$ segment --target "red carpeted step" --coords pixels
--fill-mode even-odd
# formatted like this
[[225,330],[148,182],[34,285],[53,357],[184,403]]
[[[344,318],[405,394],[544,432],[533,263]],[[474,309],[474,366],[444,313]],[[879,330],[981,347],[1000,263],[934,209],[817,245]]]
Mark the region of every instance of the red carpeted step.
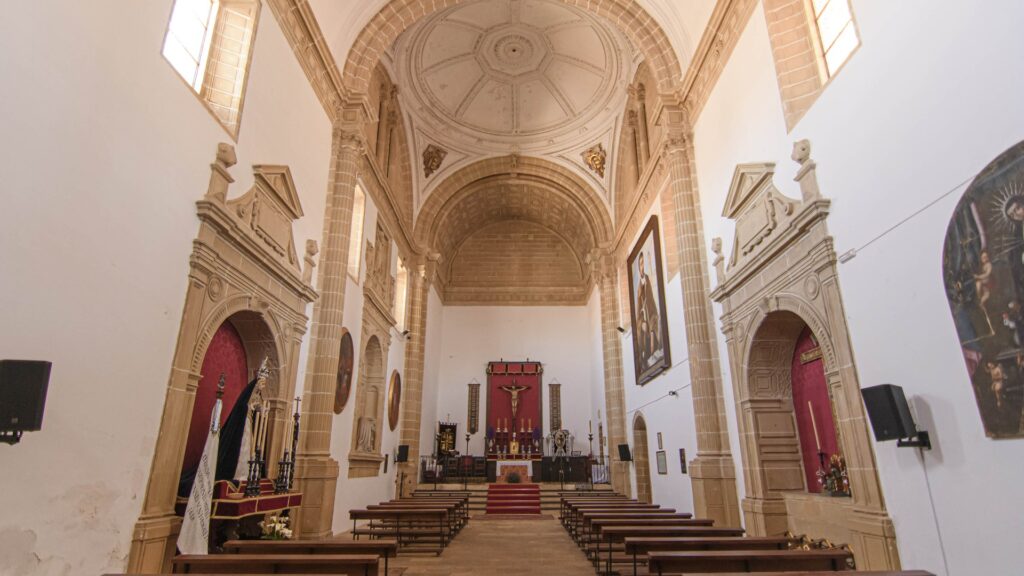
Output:
[[486,508],[486,515],[540,515],[540,487],[536,484],[491,484],[488,488],[488,498]]

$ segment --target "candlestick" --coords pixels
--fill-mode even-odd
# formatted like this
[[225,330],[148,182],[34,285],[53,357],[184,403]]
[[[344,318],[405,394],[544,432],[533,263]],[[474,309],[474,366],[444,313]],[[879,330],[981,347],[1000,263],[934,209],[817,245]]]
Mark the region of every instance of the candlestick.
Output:
[[812,401],[808,400],[808,407],[810,414],[816,445],[817,450],[821,453],[821,448],[819,436],[814,415],[813,407],[811,402]]

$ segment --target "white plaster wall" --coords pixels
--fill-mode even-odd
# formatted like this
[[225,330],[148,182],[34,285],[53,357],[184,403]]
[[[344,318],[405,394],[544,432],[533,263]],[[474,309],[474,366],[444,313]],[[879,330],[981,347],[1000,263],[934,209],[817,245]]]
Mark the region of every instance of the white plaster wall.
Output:
[[434,435],[438,418],[438,404],[439,394],[441,357],[443,346],[442,328],[445,309],[441,300],[434,287],[431,286],[428,294],[426,336],[425,346],[420,437],[420,457],[433,453]]
[[[335,497],[333,529],[336,533],[351,530],[349,510],[391,499],[396,491],[394,459],[400,435],[400,422],[393,431],[388,425],[387,400],[393,371],[397,371],[405,382],[404,361],[407,342],[394,327],[390,329],[390,343],[386,360],[383,419],[378,427],[381,440],[380,451],[388,460],[388,470],[385,474],[381,463],[379,476],[362,478],[349,478],[349,454],[351,450],[357,393],[360,380],[361,362],[366,344],[362,332],[363,306],[368,304],[363,292],[367,271],[367,243],[374,242],[379,211],[372,197],[367,192],[365,208],[363,236],[360,248],[360,262],[358,284],[351,275],[347,275],[343,320],[343,327],[351,333],[356,356],[350,396],[341,414],[333,416],[330,455],[339,463],[339,475]],[[397,245],[392,241],[392,276],[396,273]],[[403,385],[403,403],[405,398]]]
[[[0,77],[4,77],[0,118],[0,167],[5,175],[0,220],[0,326],[0,346],[4,358],[48,359],[54,363],[42,432],[28,433],[19,445],[0,447],[3,473],[0,484],[0,574],[82,574],[124,571],[132,529],[144,495],[187,285],[188,258],[198,226],[194,203],[205,193],[217,143],[231,140],[160,54],[171,1],[131,3],[99,0],[65,3],[19,1],[7,3],[0,24]],[[300,252],[306,238],[320,239],[330,144],[329,124],[272,15],[265,7],[259,25],[233,175],[238,179],[229,194],[237,197],[252,184],[252,163],[289,164],[307,217],[293,227]]]
[[446,306],[443,313],[438,388],[437,419],[444,419],[450,415],[451,421],[458,423],[458,449],[464,453],[467,412],[467,384],[474,378],[481,383],[480,431],[471,437],[470,452],[477,455],[483,454],[486,429],[486,366],[489,361],[528,359],[542,362],[544,367],[543,384],[544,435],[549,433],[550,423],[549,383],[555,380],[562,384],[561,397],[563,426],[577,436],[574,449],[587,453],[587,421],[593,419],[596,430],[596,415],[591,413],[591,365],[602,360],[591,356],[589,309],[584,306],[540,307],[478,307]]
[[[633,431],[637,415],[641,413],[647,425],[650,472],[653,502],[685,512],[693,510],[692,489],[689,476],[683,474],[680,466],[679,449],[685,449],[688,462],[696,456],[696,436],[690,380],[686,332],[683,314],[683,298],[680,276],[677,274],[667,280],[665,287],[665,303],[669,322],[670,368],[642,386],[636,385],[635,362],[633,354],[632,326],[626,325],[627,332],[621,335],[626,406],[627,439],[635,460],[631,467],[631,477],[635,495],[636,483],[636,449]],[[659,219],[664,274],[669,274],[664,237],[664,218],[672,216],[662,214],[660,201],[656,200],[643,220],[644,224],[654,215]],[[657,432],[662,432],[663,448],[666,452],[667,474],[659,475],[656,464]],[[643,230],[643,225],[630,241],[630,247],[635,246]],[[629,301],[622,303],[625,318],[629,318]],[[670,391],[676,392],[677,396],[668,395]],[[664,189],[663,194],[671,193]]]
[[[1024,48],[1018,25],[1024,18],[1024,5],[1008,0],[985,3],[984,9],[964,2],[898,2],[852,2],[863,44],[790,135],[785,131],[763,13],[758,7],[696,127],[697,164],[707,241],[721,235],[729,252],[732,226],[719,217],[735,163],[756,161],[777,161],[776,186],[796,198],[799,190],[791,180],[797,165],[789,160],[792,142],[805,137],[812,140],[822,193],[834,201],[829,223],[839,253],[856,248],[983,168],[988,162],[1024,136],[1024,111],[1019,105],[1024,73],[1016,57]],[[923,427],[931,430],[936,449],[923,455],[888,442],[874,445],[887,505],[895,522],[903,566],[951,574],[1019,574],[1016,547],[1024,498],[1016,487],[1024,473],[1024,445],[1019,440],[992,441],[984,434],[944,295],[940,266],[944,234],[960,192],[944,199],[839,267],[843,295],[861,386],[890,382],[903,386]],[[738,459],[731,385],[726,386],[735,454]],[[934,517],[929,500],[929,482],[936,509]]]

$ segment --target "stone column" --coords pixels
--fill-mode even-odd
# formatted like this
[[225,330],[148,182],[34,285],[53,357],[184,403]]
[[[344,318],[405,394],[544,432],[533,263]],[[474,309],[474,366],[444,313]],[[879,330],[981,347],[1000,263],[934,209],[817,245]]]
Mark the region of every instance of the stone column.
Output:
[[425,355],[428,301],[430,288],[436,267],[437,258],[432,255],[420,259],[410,277],[410,303],[408,327],[409,337],[405,353],[404,378],[400,439],[400,444],[408,446],[408,461],[398,465],[398,477],[401,482],[404,474],[404,481],[395,492],[409,496],[418,484],[419,476],[420,433],[422,417],[422,401]]
[[684,109],[668,106],[664,112],[668,131],[664,153],[670,174],[670,190],[673,201],[680,274],[683,296],[684,314],[698,445],[696,458],[690,464],[696,516],[714,519],[717,526],[741,526],[735,472],[729,445],[721,378],[711,303],[694,160],[692,133]]
[[339,359],[354,193],[360,160],[364,151],[362,135],[362,114],[355,110],[343,110],[333,130],[332,155],[318,282],[319,297],[314,305],[311,328],[311,337],[302,407],[302,426],[295,474],[298,488],[305,495],[295,523],[298,538],[321,538],[331,535],[335,493],[339,469],[338,462],[330,457],[331,428]]
[[617,445],[628,443],[625,420],[625,399],[621,340],[617,328],[619,324],[619,300],[613,256],[607,255],[596,258],[593,273],[600,295],[601,328],[603,352],[605,400],[609,447],[610,472],[613,489],[622,494],[631,495],[631,488],[629,462],[621,461],[618,456]]

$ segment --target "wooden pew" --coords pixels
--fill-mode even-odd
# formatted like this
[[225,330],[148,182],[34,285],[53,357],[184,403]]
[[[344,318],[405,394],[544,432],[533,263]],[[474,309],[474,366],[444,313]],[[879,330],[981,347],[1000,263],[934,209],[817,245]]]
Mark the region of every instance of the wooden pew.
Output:
[[448,512],[448,519],[451,532],[454,533],[461,529],[464,525],[464,520],[468,515],[464,518],[463,511],[459,504],[455,502],[415,503],[409,504],[402,502],[384,502],[379,504],[366,506],[367,510],[405,509],[414,510],[444,510]]
[[[590,519],[588,532],[589,538],[584,544],[584,549],[588,556],[593,555],[600,555],[600,549],[603,540],[607,541],[605,530],[609,528],[620,527],[712,527],[714,521],[710,519],[676,518],[624,518],[602,519]],[[615,545],[620,539],[615,542],[607,542],[609,559],[614,551]]]
[[656,551],[648,553],[648,573],[662,575],[679,573],[687,574],[700,573],[791,571],[844,571],[850,569],[849,563],[853,554],[847,550],[832,549],[830,550],[722,550],[700,551]]
[[[614,549],[616,544],[621,543],[628,537],[641,537],[645,538],[658,537],[736,537],[743,536],[745,532],[742,528],[734,528],[707,526],[604,526],[599,529],[597,544],[597,553],[594,558],[595,569],[600,562],[602,554],[606,554],[606,563],[610,569]],[[608,548],[606,552],[602,552],[601,546],[602,542],[607,544]]]
[[233,574],[332,574],[348,576],[369,576],[378,574],[379,556],[350,554],[340,555],[277,554],[269,555],[245,554],[216,554],[212,555],[179,555],[173,559],[173,573]]
[[676,514],[675,509],[669,508],[659,508],[648,505],[636,507],[632,506],[591,508],[587,507],[575,508],[571,510],[567,521],[562,523],[574,538],[588,515],[592,516],[618,514]]
[[[438,544],[435,552],[439,555],[450,539],[452,535],[449,531],[449,511],[441,508],[426,509],[406,508],[385,508],[381,509],[355,509],[348,511],[353,523],[352,536],[357,540],[364,535],[371,538],[394,537],[400,549],[409,547],[409,544],[432,540],[436,537]],[[359,527],[356,523],[361,520],[366,520],[370,522],[369,526]]]
[[[935,576],[934,574],[926,571],[912,570],[914,571],[859,571],[855,572],[856,576]],[[758,572],[756,576],[836,576],[834,571],[815,571],[811,572],[801,571],[796,572],[788,571],[786,572]],[[719,573],[715,576],[747,576],[751,573],[733,572],[728,573]]]
[[685,551],[708,550],[787,550],[792,540],[784,537],[654,537],[646,538],[630,537],[624,538],[625,557],[617,558],[613,555],[612,564],[632,563],[633,575],[637,576],[639,563],[646,564],[646,554],[653,551]]
[[587,541],[593,534],[592,525],[593,521],[620,520],[635,520],[638,525],[647,520],[688,520],[693,518],[691,513],[675,513],[674,509],[656,509],[647,511],[633,512],[585,512],[580,515],[576,533],[570,532],[575,539],[578,535],[578,540]]
[[397,554],[397,541],[388,539],[368,540],[363,541],[332,539],[311,540],[231,540],[224,543],[223,548],[224,552],[230,554],[346,554],[377,555],[384,559],[384,576],[389,574],[389,559]]

